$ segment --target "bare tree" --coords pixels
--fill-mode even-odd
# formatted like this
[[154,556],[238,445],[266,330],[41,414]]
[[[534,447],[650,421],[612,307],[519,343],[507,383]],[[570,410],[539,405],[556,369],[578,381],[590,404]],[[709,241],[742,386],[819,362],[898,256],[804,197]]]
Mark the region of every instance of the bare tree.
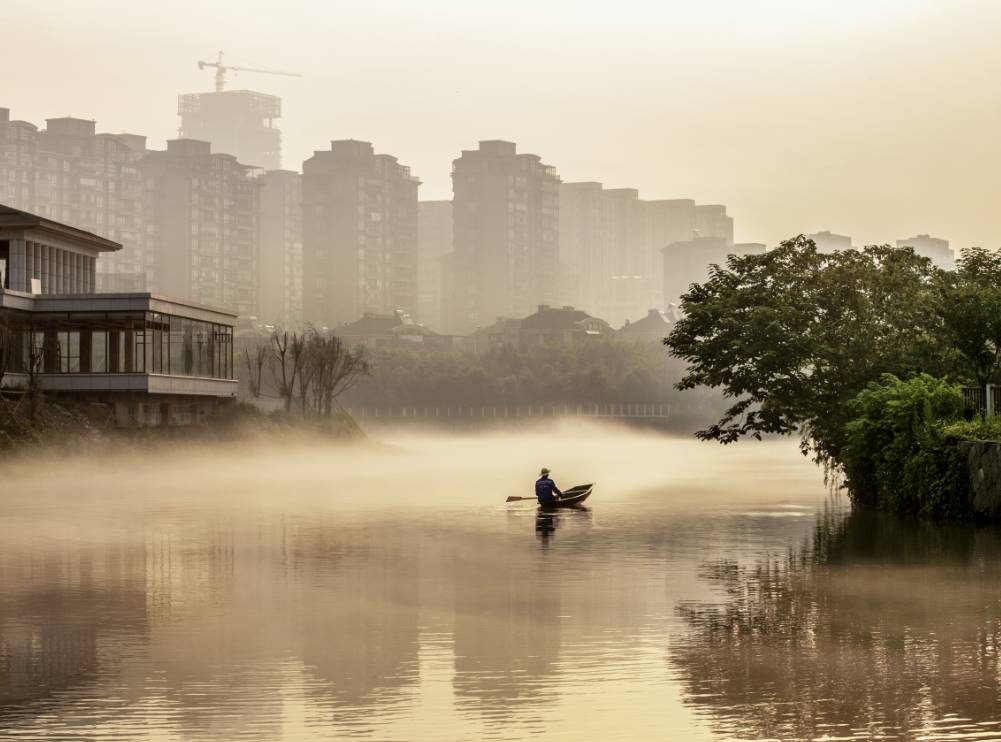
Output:
[[306,415],[307,399],[311,385],[315,377],[315,369],[310,360],[311,354],[311,339],[316,331],[311,328],[302,333],[293,333],[292,343],[290,351],[293,358],[293,363],[298,372],[298,384],[303,417]]
[[272,361],[269,366],[274,387],[279,395],[285,401],[285,411],[290,412],[293,397],[295,392],[296,382],[299,370],[297,366],[298,356],[292,352],[296,338],[296,333],[290,333],[286,330],[275,329],[271,334],[270,343],[272,354]]
[[255,398],[259,398],[262,393],[263,371],[271,350],[269,342],[263,342],[259,339],[254,339],[253,344],[244,346],[243,355],[245,366],[247,370],[247,380],[250,393]]
[[315,367],[315,374],[313,382],[313,395],[318,413],[327,416],[331,415],[338,396],[349,389],[363,377],[370,374],[370,365],[367,358],[364,346],[359,345],[352,349],[340,338],[335,335],[322,335],[314,333],[311,344],[311,361]]
[[8,403],[3,393],[4,381],[8,373],[18,370],[22,355],[20,351],[21,334],[15,320],[9,315],[0,315],[0,405],[4,410],[8,409]]
[[45,334],[37,330],[33,323],[27,326],[24,334],[26,340],[24,350],[24,370],[27,376],[27,396],[29,408],[29,417],[32,423],[37,422],[38,411],[41,407],[42,399],[40,376],[44,369],[46,354],[58,353],[58,347],[51,347],[52,339],[47,343]]
[[0,404],[3,400],[2,391],[4,379],[8,371],[14,364],[14,356],[16,345],[16,335],[12,321],[7,315],[0,315]]

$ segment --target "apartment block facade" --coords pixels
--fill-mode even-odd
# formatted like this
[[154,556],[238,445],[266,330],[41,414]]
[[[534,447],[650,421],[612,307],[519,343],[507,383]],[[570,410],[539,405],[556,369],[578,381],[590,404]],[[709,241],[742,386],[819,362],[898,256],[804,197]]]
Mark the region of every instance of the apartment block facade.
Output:
[[97,274],[98,288],[103,290],[134,291],[147,289],[152,283],[152,264],[144,230],[144,194],[141,160],[146,150],[145,136],[97,133],[94,121],[70,117],[48,119],[44,130],[26,121],[11,120],[9,110],[0,107],[0,203],[73,225],[121,244],[123,249],[106,255]]
[[766,251],[766,246],[762,243],[741,243],[735,244],[724,237],[695,237],[689,240],[672,244],[663,248],[664,289],[666,305],[679,304],[681,296],[687,292],[692,283],[701,283],[708,279],[710,266],[714,264],[725,265],[728,256],[732,254],[741,256],[752,255],[763,255]]
[[418,208],[419,221],[418,230],[418,286],[417,319],[423,324],[439,330],[442,328],[442,311],[443,289],[447,284],[448,276],[448,261],[453,249],[453,215],[452,202],[447,200],[420,201]]
[[948,240],[931,236],[927,234],[920,234],[912,237],[896,241],[897,248],[910,247],[917,255],[929,258],[936,267],[945,270],[954,270],[956,266],[955,257]]
[[421,182],[393,156],[375,153],[371,143],[357,140],[332,141],[330,150],[317,152],[303,163],[303,301],[305,319],[317,325],[333,327],[354,321],[367,312],[385,314],[400,310],[410,314],[416,313],[418,297],[418,189]]
[[285,170],[272,170],[264,173],[260,178],[260,262],[259,266],[260,294],[259,317],[266,323],[290,326],[299,324],[302,320],[303,245],[302,240],[302,176],[297,172]]
[[154,262],[155,285],[158,291],[188,301],[222,307],[244,316],[258,316],[259,194],[260,182],[253,170],[241,164],[232,155],[212,153],[209,142],[180,139],[168,141],[166,150],[149,152],[142,162],[146,208],[146,237]]
[[813,240],[818,251],[822,253],[832,253],[843,250],[853,249],[852,240],[850,236],[833,233],[828,230],[818,232],[804,235],[807,238]]
[[688,199],[642,201],[636,189],[606,189],[600,182],[573,182],[560,185],[560,254],[561,272],[565,278],[562,284],[562,301],[575,305],[618,326],[648,312],[650,307],[665,307],[663,247],[702,236],[715,239],[725,246],[733,246],[733,222],[722,205],[701,206]]
[[526,316],[537,306],[559,293],[558,275],[560,179],[555,168],[543,163],[538,155],[518,153],[514,143],[500,140],[479,141],[478,150],[465,150],[453,163],[453,255],[451,263],[451,289],[447,291],[446,331],[463,333],[491,325],[500,316]]

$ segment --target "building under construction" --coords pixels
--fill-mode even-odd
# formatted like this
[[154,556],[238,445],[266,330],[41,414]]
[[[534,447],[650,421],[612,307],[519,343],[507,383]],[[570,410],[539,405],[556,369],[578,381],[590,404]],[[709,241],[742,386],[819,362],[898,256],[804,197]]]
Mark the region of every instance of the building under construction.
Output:
[[249,166],[272,170],[281,169],[281,134],[275,123],[281,115],[281,99],[275,96],[248,90],[222,91],[179,95],[178,113],[181,119],[180,138],[211,142],[213,151],[234,155],[238,161]]
[[281,115],[281,99],[275,96],[248,90],[225,90],[227,72],[243,72],[291,77],[299,77],[298,73],[225,64],[221,50],[214,61],[198,61],[198,69],[214,68],[215,92],[187,94],[179,96],[178,113],[181,119],[180,138],[211,142],[214,152],[233,155],[241,164],[266,170],[277,170],[281,168],[281,133],[274,123]]

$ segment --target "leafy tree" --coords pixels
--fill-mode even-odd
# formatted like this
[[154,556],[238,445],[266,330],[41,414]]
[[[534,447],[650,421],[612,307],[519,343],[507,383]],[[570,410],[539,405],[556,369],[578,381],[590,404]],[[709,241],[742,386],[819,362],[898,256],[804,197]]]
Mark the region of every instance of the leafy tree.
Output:
[[947,339],[959,357],[961,370],[981,387],[997,378],[1001,359],[1001,256],[998,252],[977,248],[963,250],[955,272],[943,273],[941,277],[938,310],[944,325]]
[[728,444],[748,435],[758,438],[765,434],[801,434],[801,449],[826,465],[835,466],[845,439],[844,428],[851,415],[848,404],[869,382],[888,372],[904,378],[923,371],[942,372],[947,366],[942,347],[942,322],[935,299],[938,271],[911,250],[879,246],[822,254],[812,241],[801,235],[762,255],[729,256],[726,267],[713,266],[706,283],[693,285],[681,301],[683,316],[665,342],[671,353],[689,364],[678,389],[718,388],[733,401],[720,420],[696,435]]

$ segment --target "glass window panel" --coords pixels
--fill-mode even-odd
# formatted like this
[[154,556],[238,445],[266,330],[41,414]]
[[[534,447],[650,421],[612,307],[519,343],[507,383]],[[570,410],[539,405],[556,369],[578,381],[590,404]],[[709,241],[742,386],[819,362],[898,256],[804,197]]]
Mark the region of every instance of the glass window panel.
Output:
[[194,363],[193,321],[182,317],[183,358],[183,374],[187,376],[193,375]]
[[91,339],[91,372],[96,373],[106,373],[108,370],[107,355],[108,335],[107,331],[93,331]]
[[181,374],[184,368],[183,357],[183,332],[181,319],[176,317],[170,317],[169,345],[169,365],[170,373],[177,375]]
[[145,363],[146,353],[146,331],[142,322],[137,322],[134,332],[134,366],[133,370],[136,372],[144,372],[146,367]]
[[69,331],[67,334],[66,350],[67,354],[66,363],[66,370],[70,373],[80,373],[80,331]]
[[136,334],[130,322],[129,327],[123,333],[123,345],[124,371],[131,374],[135,369],[135,352]]
[[152,333],[152,340],[151,344],[152,356],[151,371],[154,373],[164,373],[163,366],[163,331],[157,323],[153,328]]

